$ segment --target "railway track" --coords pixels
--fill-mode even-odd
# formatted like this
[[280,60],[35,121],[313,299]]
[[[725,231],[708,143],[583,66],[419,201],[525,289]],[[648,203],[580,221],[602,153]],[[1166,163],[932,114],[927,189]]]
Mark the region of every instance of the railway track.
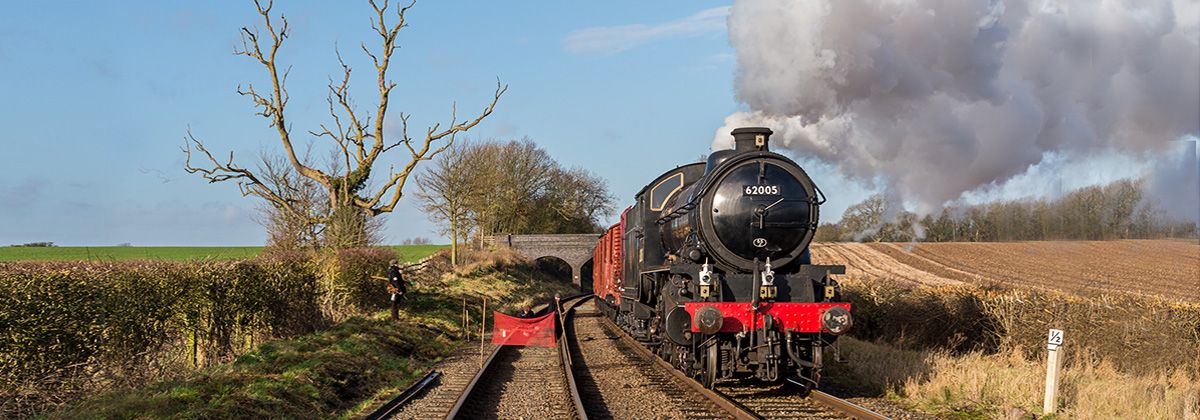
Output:
[[819,391],[814,391],[809,398],[798,397],[795,390],[788,385],[756,384],[751,380],[721,383],[714,389],[708,389],[698,382],[675,369],[624,333],[606,317],[599,316],[608,331],[618,337],[630,351],[636,353],[648,365],[652,365],[663,373],[671,375],[677,383],[684,385],[697,395],[724,411],[724,418],[747,419],[833,419],[888,420],[885,416]]
[[415,396],[425,390],[438,379],[440,373],[436,371],[431,371],[411,386],[403,393],[379,408],[366,417],[366,420],[379,420],[389,418],[401,407]]
[[572,418],[573,402],[561,390],[565,388],[561,362],[555,349],[546,347],[500,346],[465,391],[446,418],[451,419],[536,418]]
[[[403,418],[487,419],[506,418],[605,419],[619,418],[690,419],[887,419],[882,416],[818,391],[807,399],[796,397],[795,391],[786,386],[756,383],[749,381],[722,383],[714,390],[708,389],[667,364],[617,328],[586,299],[565,300],[563,329],[558,348],[511,346],[496,346],[480,368],[478,348],[456,351],[456,357],[472,360],[467,369],[459,367],[457,372],[421,381],[435,385],[430,391],[411,390],[375,411],[369,419]],[[414,400],[410,406],[403,405],[409,400]]]
[[[570,365],[570,351],[566,340],[561,339],[566,334],[569,315],[565,315],[561,318],[564,327],[556,348],[525,346],[501,346],[496,349],[468,386],[464,390],[446,418],[452,419],[531,418],[586,418]],[[563,312],[569,314],[588,294],[562,300]]]
[[886,416],[820,391],[814,391],[806,398],[798,397],[796,388],[787,384],[765,384],[752,379],[717,384],[716,391],[764,419],[845,419],[849,418],[861,420],[887,420]]
[[700,396],[666,371],[655,367],[652,361],[658,358],[637,352],[641,345],[623,339],[623,334],[605,325],[604,317],[589,303],[575,310],[574,335],[567,338],[576,352],[572,359],[586,415],[592,419],[636,419],[640,418],[663,419],[720,419],[735,418],[714,403]]

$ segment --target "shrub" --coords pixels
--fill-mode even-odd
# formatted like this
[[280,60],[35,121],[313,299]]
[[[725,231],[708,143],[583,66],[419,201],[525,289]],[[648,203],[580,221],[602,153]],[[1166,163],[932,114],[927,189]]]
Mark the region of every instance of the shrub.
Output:
[[379,248],[356,248],[339,251],[326,260],[325,269],[330,289],[335,292],[339,304],[330,307],[331,311],[345,303],[352,307],[354,312],[358,312],[382,308],[387,301],[386,296],[385,280],[375,279],[371,276],[387,276],[389,260],[397,258],[393,251]]
[[380,249],[344,250],[331,257],[321,258],[302,253],[276,253],[252,259],[224,261],[164,262],[138,261],[108,262],[28,262],[0,263],[0,349],[0,415],[15,413],[62,398],[64,392],[93,386],[128,385],[228,361],[261,341],[311,332],[336,320],[371,311],[387,300],[381,282],[369,276],[382,274],[394,252]]

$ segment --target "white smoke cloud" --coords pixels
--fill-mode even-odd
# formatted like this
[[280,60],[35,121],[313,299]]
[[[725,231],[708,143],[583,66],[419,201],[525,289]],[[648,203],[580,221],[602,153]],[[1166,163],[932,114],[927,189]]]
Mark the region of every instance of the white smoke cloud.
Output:
[[1055,173],[1054,168],[1035,168],[1079,161],[1104,150],[1150,159],[1180,137],[1200,134],[1200,2],[1185,0],[1112,1],[1080,0],[1045,1],[933,0],[758,0],[734,2],[727,21],[730,42],[737,51],[737,98],[751,109],[728,117],[713,143],[714,150],[730,147],[730,130],[743,126],[766,126],[775,130],[775,145],[835,166],[840,174],[867,182],[881,179],[886,189],[927,212],[972,190],[1000,185],[1018,175],[1033,172]]
[[659,24],[638,24],[603,27],[592,27],[574,31],[563,40],[566,50],[576,53],[598,52],[604,54],[615,54],[647,43],[670,38],[699,36],[723,31],[725,19],[729,12],[729,6],[706,9],[685,18]]
[[1200,197],[1196,196],[1200,188],[1200,164],[1197,160],[1200,149],[1200,139],[1192,138],[1191,140],[1180,142],[1167,149],[1175,152],[1165,154],[1164,158],[1159,161],[1149,179],[1150,197],[1158,202],[1155,203],[1166,212],[1166,216],[1178,220],[1200,220]]

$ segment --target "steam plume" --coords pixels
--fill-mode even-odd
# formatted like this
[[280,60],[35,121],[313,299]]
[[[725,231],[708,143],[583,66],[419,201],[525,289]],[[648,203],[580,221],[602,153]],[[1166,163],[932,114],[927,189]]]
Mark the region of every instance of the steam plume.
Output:
[[1103,1],[1089,0],[1036,1],[942,0],[735,0],[726,24],[738,58],[737,98],[751,109],[729,116],[716,134],[713,149],[729,148],[729,131],[739,126],[762,125],[776,130],[776,145],[833,165],[844,175],[869,182],[880,179],[885,189],[929,212],[971,190],[998,185],[1037,166],[1081,159],[1105,150],[1152,160],[1178,138],[1200,134],[1200,3],[1190,0]]

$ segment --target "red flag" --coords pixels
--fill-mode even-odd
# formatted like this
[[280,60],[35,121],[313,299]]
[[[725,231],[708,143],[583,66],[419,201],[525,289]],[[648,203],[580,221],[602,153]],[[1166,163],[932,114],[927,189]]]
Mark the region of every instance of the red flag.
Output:
[[494,312],[494,328],[492,345],[511,345],[555,347],[555,323],[554,319],[555,313],[550,313],[537,318],[526,319],[509,316],[498,312]]

